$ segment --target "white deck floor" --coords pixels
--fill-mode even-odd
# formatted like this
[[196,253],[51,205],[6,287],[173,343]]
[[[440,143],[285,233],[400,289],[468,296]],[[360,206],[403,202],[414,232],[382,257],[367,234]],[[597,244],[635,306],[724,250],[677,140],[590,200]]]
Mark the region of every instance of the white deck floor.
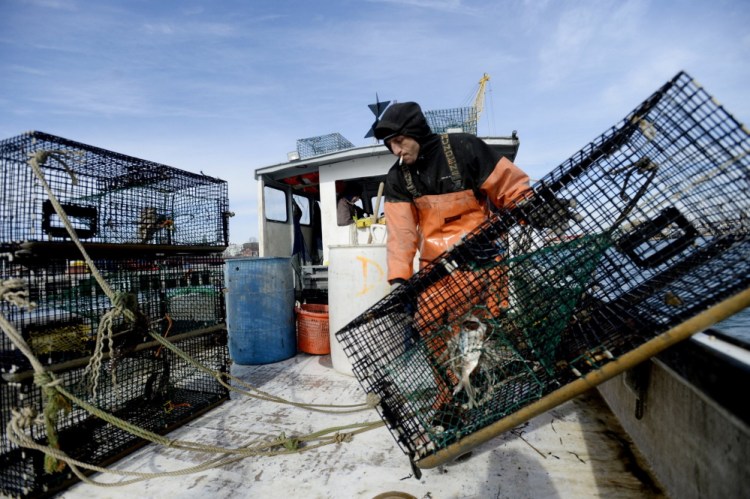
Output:
[[[61,498],[240,498],[372,498],[387,492],[405,493],[419,499],[466,498],[527,498],[588,497],[627,498],[662,497],[634,460],[629,442],[611,413],[596,392],[592,391],[476,448],[468,460],[424,471],[421,480],[414,479],[408,460],[385,427],[359,434],[349,443],[338,444],[295,455],[247,458],[225,467],[187,476],[159,478],[119,487],[102,488],[81,482],[57,496]],[[334,426],[380,419],[374,410],[348,415],[327,415],[234,394],[231,400],[171,433],[170,437],[235,448],[263,435],[304,434]],[[329,356],[300,355],[292,359],[266,366],[232,366],[234,374],[264,391],[296,402],[346,404],[363,402],[364,393],[355,379],[337,372],[331,366]],[[165,472],[206,462],[211,456],[149,445],[116,463],[112,468],[148,472]],[[120,477],[98,474],[90,477],[98,481],[117,482]]]

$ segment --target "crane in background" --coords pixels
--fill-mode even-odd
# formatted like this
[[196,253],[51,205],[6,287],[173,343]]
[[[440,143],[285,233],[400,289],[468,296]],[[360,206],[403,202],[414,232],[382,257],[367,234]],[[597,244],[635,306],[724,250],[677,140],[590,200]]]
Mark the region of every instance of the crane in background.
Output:
[[485,97],[487,85],[491,77],[485,72],[478,83],[478,88],[475,94],[471,95],[467,100],[468,104],[472,111],[470,117],[467,121],[467,123],[475,133],[478,131],[478,125],[480,117],[484,109]]
[[[437,134],[454,132],[458,131],[477,135],[479,117],[484,109],[486,87],[491,77],[485,72],[479,82],[479,88],[464,101],[470,101],[462,107],[432,110],[425,110],[424,115],[432,131]],[[389,101],[380,103],[376,95],[376,103],[369,106],[377,120],[389,103]],[[366,137],[374,137],[374,124],[365,136]]]
[[476,96],[474,100],[474,106],[476,110],[477,122],[483,110],[484,104],[486,87],[487,83],[490,79],[490,76],[485,72],[479,82],[479,87]]

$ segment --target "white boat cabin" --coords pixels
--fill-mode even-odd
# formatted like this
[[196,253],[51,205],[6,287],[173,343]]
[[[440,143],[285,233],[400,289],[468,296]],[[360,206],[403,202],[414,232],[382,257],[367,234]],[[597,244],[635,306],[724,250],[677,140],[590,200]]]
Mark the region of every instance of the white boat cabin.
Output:
[[[308,270],[328,266],[330,247],[363,244],[383,244],[385,237],[384,227],[356,229],[356,225],[338,226],[336,213],[338,198],[348,182],[356,182],[362,186],[362,197],[356,204],[367,214],[372,215],[378,203],[378,217],[383,216],[383,200],[378,201],[378,191],[380,183],[385,181],[386,174],[396,160],[382,143],[348,149],[304,159],[292,159],[286,162],[257,169],[254,176],[258,182],[259,216],[259,253],[261,257],[288,257],[294,254],[301,268]],[[515,134],[507,137],[483,137],[484,141],[510,159],[514,159],[519,146],[519,140]],[[297,207],[299,220],[295,221],[294,212]]]

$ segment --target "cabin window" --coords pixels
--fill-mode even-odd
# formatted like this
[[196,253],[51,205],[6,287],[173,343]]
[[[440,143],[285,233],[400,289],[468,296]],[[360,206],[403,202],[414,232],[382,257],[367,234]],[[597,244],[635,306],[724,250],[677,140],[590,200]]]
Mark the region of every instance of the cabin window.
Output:
[[311,203],[309,198],[302,196],[294,194],[293,199],[294,203],[298,206],[301,211],[301,215],[300,222],[301,225],[311,225]]
[[[376,214],[373,213],[373,215],[379,216],[384,213],[384,201],[383,197],[381,197],[380,202],[378,209],[380,213]],[[377,195],[372,197],[371,198],[370,203],[371,201],[370,207],[371,205],[373,212],[375,209],[375,207],[377,203]]]
[[282,190],[272,187],[266,186],[264,187],[265,215],[266,219],[270,221],[287,222],[289,218],[288,217],[286,197],[286,193]]

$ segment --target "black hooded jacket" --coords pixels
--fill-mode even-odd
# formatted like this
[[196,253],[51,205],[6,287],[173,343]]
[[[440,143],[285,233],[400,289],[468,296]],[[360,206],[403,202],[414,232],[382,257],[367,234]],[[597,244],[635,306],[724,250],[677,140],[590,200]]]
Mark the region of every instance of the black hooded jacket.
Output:
[[387,243],[388,265],[388,280],[392,283],[408,279],[413,274],[413,258],[419,249],[421,267],[456,243],[460,237],[486,219],[490,203],[498,208],[507,208],[516,199],[528,190],[528,176],[515,166],[510,159],[491,149],[485,142],[473,135],[461,133],[447,135],[451,153],[455,158],[454,175],[451,171],[443,143],[443,136],[432,133],[417,103],[399,103],[389,107],[375,128],[375,137],[382,140],[397,135],[412,136],[420,145],[418,159],[411,165],[399,165],[397,160],[387,174],[384,193],[388,235]]
[[405,135],[419,140],[433,134],[420,107],[417,103],[411,102],[405,103],[397,103],[390,106],[378,121],[374,129],[375,138],[379,140],[384,140],[390,136],[399,135]]
[[[381,140],[397,135],[404,135],[414,138],[420,145],[420,152],[417,161],[408,167],[412,175],[416,189],[420,195],[442,194],[471,189],[479,199],[482,195],[479,188],[492,172],[501,156],[474,135],[462,133],[449,134],[449,139],[462,181],[457,185],[453,180],[442,145],[440,136],[432,132],[419,105],[413,102],[393,104],[387,109],[375,128],[375,137]],[[396,162],[388,174],[384,193],[386,201],[410,201],[415,197],[407,187],[401,167]]]

